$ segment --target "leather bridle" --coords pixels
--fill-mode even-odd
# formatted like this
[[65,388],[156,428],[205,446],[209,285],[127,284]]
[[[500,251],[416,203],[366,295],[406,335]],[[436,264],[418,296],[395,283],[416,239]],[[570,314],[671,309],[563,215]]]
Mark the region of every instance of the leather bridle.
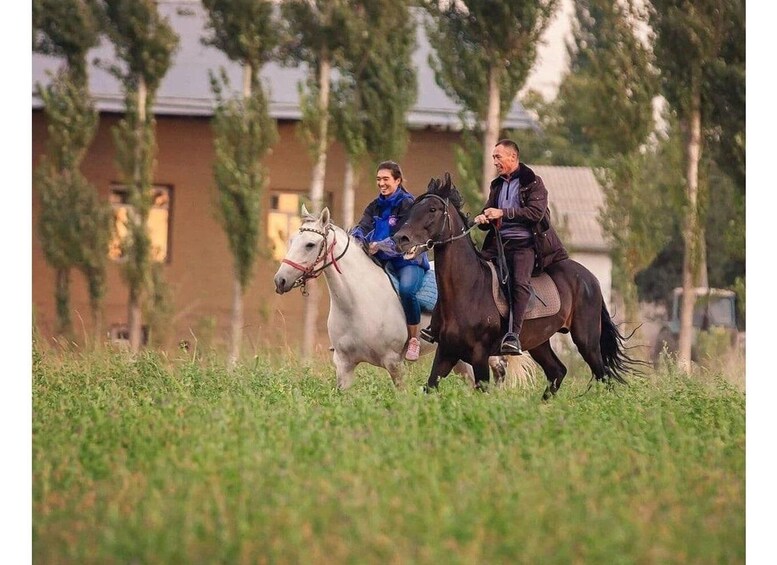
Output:
[[[346,246],[342,253],[335,257],[334,250],[337,242],[336,237],[336,233],[331,224],[327,224],[325,231],[303,226],[299,228],[299,232],[310,232],[322,237],[322,241],[315,261],[309,266],[305,266],[284,258],[282,262],[302,272],[302,275],[293,283],[292,288],[301,287],[303,296],[308,294],[305,286],[308,280],[316,278],[321,275],[326,268],[333,264],[338,273],[342,273],[338,264],[338,260],[342,258],[348,250],[350,243],[350,237],[347,238]],[[333,233],[331,245],[327,246],[329,232]]]

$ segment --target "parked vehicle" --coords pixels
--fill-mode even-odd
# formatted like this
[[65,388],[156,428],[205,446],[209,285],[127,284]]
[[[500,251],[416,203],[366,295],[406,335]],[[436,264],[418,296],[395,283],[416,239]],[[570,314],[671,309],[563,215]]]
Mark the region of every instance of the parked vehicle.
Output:
[[[697,287],[693,318],[693,329],[691,357],[693,361],[698,361],[697,339],[700,331],[714,331],[724,333],[728,338],[731,346],[736,345],[738,334],[736,320],[735,293],[731,290],[702,287]],[[653,351],[653,363],[658,364],[661,352],[665,349],[670,353],[678,352],[680,321],[680,312],[683,293],[682,288],[675,288],[672,293],[672,299],[668,319],[663,325],[658,335]]]

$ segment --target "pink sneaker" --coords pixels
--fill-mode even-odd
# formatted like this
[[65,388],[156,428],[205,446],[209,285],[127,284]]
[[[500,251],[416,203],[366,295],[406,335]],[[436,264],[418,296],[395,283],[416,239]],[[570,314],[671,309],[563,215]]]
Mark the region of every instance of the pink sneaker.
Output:
[[419,359],[420,351],[420,343],[418,339],[414,337],[411,337],[408,342],[408,345],[406,353],[405,358],[410,361],[415,361]]

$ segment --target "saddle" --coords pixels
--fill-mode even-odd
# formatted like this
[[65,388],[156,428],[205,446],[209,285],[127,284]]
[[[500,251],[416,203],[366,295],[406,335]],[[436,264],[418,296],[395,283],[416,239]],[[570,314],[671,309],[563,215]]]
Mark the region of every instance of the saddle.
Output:
[[[558,290],[552,279],[547,273],[543,272],[538,276],[531,278],[532,293],[524,316],[524,320],[544,317],[556,314],[560,309],[561,302]],[[422,312],[432,312],[438,297],[434,268],[432,263],[432,268],[426,272],[421,288],[417,295]],[[493,263],[489,261],[488,264],[492,273],[492,293],[494,301],[501,316],[506,318],[508,314],[508,303],[503,290],[499,282],[499,277]],[[391,268],[384,266],[384,270],[389,277],[396,293],[398,291],[398,280]]]
[[[547,273],[543,272],[536,276],[532,276],[530,281],[532,292],[523,320],[539,318],[553,315],[559,312],[561,304],[559,292],[552,278]],[[494,264],[490,260],[487,263],[492,273],[492,292],[495,303],[499,312],[502,317],[507,317],[509,305],[507,300]]]

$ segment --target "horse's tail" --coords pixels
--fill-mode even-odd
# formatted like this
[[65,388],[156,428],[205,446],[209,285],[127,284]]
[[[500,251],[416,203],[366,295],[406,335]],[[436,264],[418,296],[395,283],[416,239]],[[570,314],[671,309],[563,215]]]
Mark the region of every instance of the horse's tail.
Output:
[[627,384],[624,375],[625,372],[633,369],[638,365],[643,363],[639,361],[628,356],[625,352],[625,342],[632,336],[634,332],[628,336],[622,335],[612,320],[605,304],[602,302],[600,348],[604,365],[605,377],[613,378],[620,383]]

